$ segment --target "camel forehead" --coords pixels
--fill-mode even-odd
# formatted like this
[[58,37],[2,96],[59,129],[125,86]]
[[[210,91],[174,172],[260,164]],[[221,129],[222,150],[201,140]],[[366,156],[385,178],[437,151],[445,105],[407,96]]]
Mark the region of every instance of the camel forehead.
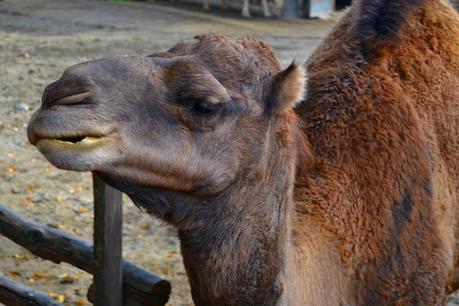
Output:
[[280,65],[276,56],[268,44],[262,41],[258,41],[249,39],[238,39],[234,40],[219,34],[210,34],[197,36],[190,40],[180,42],[167,51],[152,55],[159,60],[163,59],[175,64],[169,66],[175,69],[182,70],[178,67],[186,68],[190,72],[195,71],[199,73],[204,69],[218,74],[219,73],[223,74],[231,72],[249,76],[254,73],[260,75],[266,74],[271,75],[280,70]]

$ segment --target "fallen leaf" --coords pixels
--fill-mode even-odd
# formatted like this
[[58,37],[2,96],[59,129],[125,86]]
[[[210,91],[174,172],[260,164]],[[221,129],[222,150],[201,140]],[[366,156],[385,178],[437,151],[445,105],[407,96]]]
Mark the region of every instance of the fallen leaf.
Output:
[[150,229],[150,225],[146,223],[144,223],[139,226],[142,230],[149,230]]
[[73,277],[74,277],[75,280],[80,280],[83,274],[82,272],[79,272],[75,273]]
[[88,304],[88,302],[84,299],[80,298],[82,299],[79,299],[74,303],[78,306],[83,306]]
[[21,276],[21,273],[14,271],[10,271],[9,273],[9,277],[12,279],[16,279],[17,277]]
[[57,295],[55,298],[58,302],[63,303],[65,300],[65,296],[63,295]]
[[68,274],[68,273],[64,273],[58,276],[59,280],[60,278],[60,283],[63,284],[67,284],[74,283],[76,279],[75,277]]
[[50,279],[52,276],[45,272],[36,272],[32,275],[31,279],[33,279],[35,281],[45,279]]
[[55,292],[48,291],[48,295],[53,298],[57,301],[61,303],[63,303],[65,300],[65,296],[61,294],[53,293]]
[[85,213],[89,211],[90,210],[86,207],[80,207],[79,210],[80,213]]

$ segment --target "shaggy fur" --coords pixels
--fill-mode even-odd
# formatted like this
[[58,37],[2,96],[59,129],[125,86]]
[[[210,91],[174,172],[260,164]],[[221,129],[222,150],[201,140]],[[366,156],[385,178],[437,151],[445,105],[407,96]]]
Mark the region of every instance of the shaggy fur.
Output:
[[409,14],[419,5],[426,0],[355,0],[353,11],[354,9],[354,24],[353,28],[359,39],[378,38],[392,39],[398,37],[398,32],[405,22]]
[[[426,1],[420,6],[413,1],[360,1],[348,12],[308,61],[308,97],[296,111],[302,119],[315,159],[313,170],[300,170],[296,180],[297,220],[308,220],[335,238],[338,246],[339,260],[352,280],[356,305],[438,305],[445,299],[445,290],[452,278],[454,264],[458,251],[455,247],[457,228],[459,134],[459,24],[457,14],[443,1]],[[303,244],[304,228],[296,225],[298,244]],[[370,45],[372,54],[362,52],[362,45]],[[355,15],[362,12],[368,12],[356,21]],[[392,40],[385,39],[390,33]]]

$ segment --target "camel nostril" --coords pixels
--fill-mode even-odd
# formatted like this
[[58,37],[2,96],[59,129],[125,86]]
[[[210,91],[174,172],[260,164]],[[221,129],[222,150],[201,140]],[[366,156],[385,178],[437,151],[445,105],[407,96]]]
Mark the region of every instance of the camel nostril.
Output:
[[90,92],[82,92],[80,93],[74,94],[60,98],[57,99],[51,104],[67,105],[84,104],[85,100],[93,94]]
[[72,75],[67,73],[60,79],[50,84],[45,88],[42,99],[43,106],[46,107],[51,106],[57,104],[64,105],[68,105],[81,104],[88,103],[87,99],[92,95],[93,87],[89,79],[78,76]]

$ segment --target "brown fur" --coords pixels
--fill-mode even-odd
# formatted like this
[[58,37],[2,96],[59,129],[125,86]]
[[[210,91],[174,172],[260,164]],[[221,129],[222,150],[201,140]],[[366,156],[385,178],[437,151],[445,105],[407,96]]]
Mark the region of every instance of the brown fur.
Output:
[[[358,296],[357,303],[368,305],[434,305],[440,302],[453,267],[457,209],[458,154],[459,64],[459,22],[456,14],[441,1],[425,1],[424,6],[412,11],[394,41],[384,39],[360,40],[350,31],[354,10],[346,15],[308,61],[309,90],[307,100],[296,110],[306,124],[306,130],[316,161],[313,171],[300,171],[296,184],[297,213],[327,231],[338,240],[339,259],[353,275]],[[299,237],[303,236],[301,227],[296,227]]]
[[[251,40],[231,40],[221,35],[203,35],[151,57],[126,57],[103,59],[74,66],[45,91],[42,108],[33,116],[28,130],[29,138],[53,164],[64,169],[97,172],[109,183],[124,191],[139,205],[177,228],[194,301],[198,305],[319,305],[443,305],[455,277],[458,198],[459,21],[455,12],[441,0],[370,1],[362,0],[356,2],[307,62],[308,77],[306,99],[297,105],[303,94],[305,81],[303,70],[294,64],[282,72],[276,57],[265,43]],[[90,147],[79,143],[86,136],[99,136],[101,145]]]

